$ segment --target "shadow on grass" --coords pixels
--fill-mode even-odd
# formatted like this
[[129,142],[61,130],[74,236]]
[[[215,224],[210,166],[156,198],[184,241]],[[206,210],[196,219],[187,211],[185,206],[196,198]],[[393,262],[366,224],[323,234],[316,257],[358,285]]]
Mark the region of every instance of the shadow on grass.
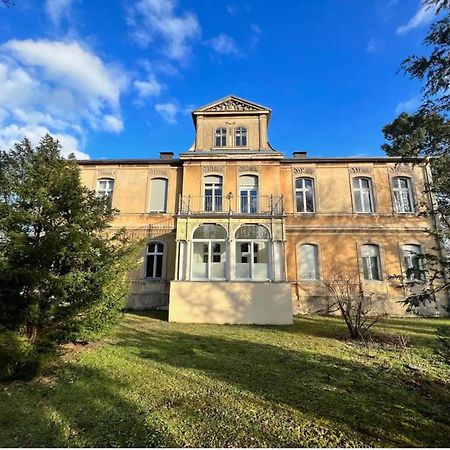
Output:
[[130,316],[147,317],[157,320],[168,322],[168,310],[125,310],[126,314]]
[[132,401],[126,399],[124,392],[131,387],[127,384],[107,375],[104,371],[74,364],[68,363],[58,373],[58,377],[55,382],[50,378],[42,378],[30,383],[12,383],[15,398],[9,398],[4,402],[0,411],[0,447],[142,447],[175,446],[163,423],[149,416],[148,412],[139,407]]
[[[284,404],[315,417],[321,417],[369,437],[373,443],[380,439],[382,443],[397,446],[405,445],[438,447],[450,444],[450,419],[447,408],[450,403],[449,384],[431,380],[415,373],[412,380],[410,374],[375,364],[366,364],[343,357],[322,355],[309,351],[294,351],[267,344],[209,335],[192,334],[168,329],[134,331],[131,326],[119,335],[118,345],[129,348],[143,358],[174,367],[199,370],[216,380],[236,385],[267,401]],[[300,442],[286,442],[278,445],[298,446]],[[446,432],[437,432],[439,426],[445,428]]]

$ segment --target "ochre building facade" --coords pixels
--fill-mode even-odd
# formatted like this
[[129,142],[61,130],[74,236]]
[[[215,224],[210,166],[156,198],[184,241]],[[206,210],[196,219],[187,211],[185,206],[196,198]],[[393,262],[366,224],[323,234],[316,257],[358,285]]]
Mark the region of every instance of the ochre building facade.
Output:
[[[194,111],[195,141],[191,148],[175,159],[172,153],[162,152],[159,159],[80,161],[83,183],[109,199],[120,212],[113,225],[146,240],[141,269],[132,274],[132,293],[127,307],[138,309],[168,308],[170,321],[184,322],[290,324],[293,314],[326,311],[329,301],[323,280],[336,279],[337,272],[353,280],[368,294],[375,309],[393,315],[404,315],[405,307],[398,301],[427,283],[419,253],[439,252],[439,246],[427,232],[434,219],[420,214],[420,209],[433,200],[424,193],[425,183],[431,182],[427,163],[406,164],[394,158],[308,158],[304,152],[297,152],[290,158],[272,148],[267,138],[271,109],[231,95]],[[422,314],[442,315],[448,300],[442,291],[436,302],[422,309]]]

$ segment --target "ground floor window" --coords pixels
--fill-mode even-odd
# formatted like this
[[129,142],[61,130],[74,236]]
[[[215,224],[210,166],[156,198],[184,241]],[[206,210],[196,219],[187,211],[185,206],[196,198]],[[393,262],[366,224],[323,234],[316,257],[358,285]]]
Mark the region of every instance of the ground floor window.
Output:
[[242,225],[236,232],[236,255],[235,266],[237,279],[248,279],[263,280],[270,279],[270,248],[269,233],[267,229],[260,225]]
[[366,245],[362,245],[361,249],[361,253],[363,265],[363,272],[365,280],[382,280],[381,273],[380,253],[378,245],[368,244]]
[[147,247],[146,270],[146,278],[155,278],[159,279],[162,278],[163,269],[164,247],[163,243],[155,242],[150,242]]
[[197,280],[220,279],[226,279],[227,246],[226,239],[227,235],[226,231],[222,226],[213,224],[205,224],[196,229],[193,235],[192,252],[192,278]]

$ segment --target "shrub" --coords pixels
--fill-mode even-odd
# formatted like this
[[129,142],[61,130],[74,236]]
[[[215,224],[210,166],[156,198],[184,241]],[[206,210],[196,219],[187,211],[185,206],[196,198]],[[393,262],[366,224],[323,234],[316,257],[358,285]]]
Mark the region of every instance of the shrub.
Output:
[[438,328],[437,333],[438,340],[440,345],[439,348],[439,353],[444,359],[446,363],[450,365],[450,327],[448,326],[445,326]]
[[16,332],[8,331],[0,331],[0,380],[25,379],[30,379],[38,374],[40,366],[40,358],[30,341],[24,336]]

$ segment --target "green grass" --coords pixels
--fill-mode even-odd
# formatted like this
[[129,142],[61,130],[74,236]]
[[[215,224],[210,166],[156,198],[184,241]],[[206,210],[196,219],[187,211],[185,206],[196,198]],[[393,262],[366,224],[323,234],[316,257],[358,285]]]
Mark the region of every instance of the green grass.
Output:
[[[68,355],[49,372],[32,382],[0,383],[0,447],[52,447],[77,446],[112,447],[191,446],[200,447],[257,446],[306,447],[393,446],[444,447],[450,445],[450,370],[435,353],[435,328],[450,322],[442,319],[388,319],[375,329],[380,340],[367,346],[350,342],[345,337],[345,329],[340,319],[311,316],[297,318],[293,327],[227,326],[171,324],[149,315],[128,314],[109,338],[85,351]],[[406,347],[397,335],[404,335],[409,342]]]

